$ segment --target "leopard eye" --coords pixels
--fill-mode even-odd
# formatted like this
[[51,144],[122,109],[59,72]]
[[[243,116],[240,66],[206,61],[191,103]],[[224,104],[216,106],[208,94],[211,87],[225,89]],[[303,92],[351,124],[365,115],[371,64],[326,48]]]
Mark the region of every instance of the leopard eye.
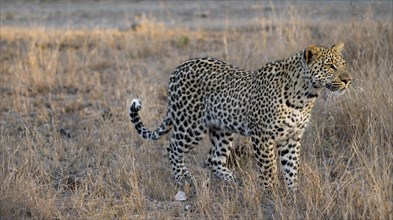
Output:
[[330,64],[330,68],[334,69],[332,70],[337,70],[336,66],[334,64]]

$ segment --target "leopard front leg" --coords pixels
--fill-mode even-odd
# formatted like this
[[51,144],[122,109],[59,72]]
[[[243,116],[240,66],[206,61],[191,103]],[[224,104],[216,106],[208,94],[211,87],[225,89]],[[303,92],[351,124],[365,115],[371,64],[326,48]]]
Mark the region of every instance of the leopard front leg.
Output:
[[252,140],[254,155],[256,160],[258,171],[259,171],[258,176],[261,181],[262,185],[267,189],[271,189],[275,185],[277,177],[276,170],[275,152],[274,152],[276,143],[272,140],[267,140],[258,136],[254,136],[250,139]]
[[281,143],[278,147],[278,154],[279,154],[281,170],[287,183],[288,187],[288,189],[292,190],[296,190],[296,189],[298,182],[298,174],[300,154],[300,146],[301,148],[300,140],[300,136],[295,136],[295,137],[288,140],[282,144]]

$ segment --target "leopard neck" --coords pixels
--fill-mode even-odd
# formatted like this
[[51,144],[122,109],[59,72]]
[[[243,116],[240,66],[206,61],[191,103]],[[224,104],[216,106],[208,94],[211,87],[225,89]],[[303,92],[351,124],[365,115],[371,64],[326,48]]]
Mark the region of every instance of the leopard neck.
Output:
[[303,55],[303,51],[300,51],[293,56],[286,59],[268,63],[263,67],[257,71],[256,77],[256,81],[259,86],[255,88],[264,88],[270,90],[270,92],[275,93],[280,92],[283,99],[281,102],[292,108],[300,109],[311,108],[316,99],[319,95],[321,89],[313,87],[311,81],[310,77],[307,77],[307,66],[304,62]]
[[321,89],[314,87],[312,83],[310,78],[307,73],[307,66],[303,57],[304,51],[301,51],[289,58],[281,61],[284,71],[288,74],[283,74],[283,77],[286,78],[283,82],[284,97],[287,97],[288,102],[287,100],[286,104],[290,106],[294,106],[298,108],[311,107],[320,93]]

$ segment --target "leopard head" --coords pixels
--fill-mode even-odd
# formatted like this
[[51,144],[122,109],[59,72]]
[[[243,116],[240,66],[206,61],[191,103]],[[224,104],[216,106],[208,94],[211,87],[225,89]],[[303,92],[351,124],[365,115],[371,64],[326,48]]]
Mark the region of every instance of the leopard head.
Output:
[[342,92],[346,90],[351,83],[351,79],[349,74],[346,69],[346,63],[344,59],[341,54],[344,47],[344,43],[340,42],[329,48],[313,45],[309,46],[304,50],[303,59],[306,66],[306,77],[310,79],[313,87],[316,88],[326,88],[334,92]]

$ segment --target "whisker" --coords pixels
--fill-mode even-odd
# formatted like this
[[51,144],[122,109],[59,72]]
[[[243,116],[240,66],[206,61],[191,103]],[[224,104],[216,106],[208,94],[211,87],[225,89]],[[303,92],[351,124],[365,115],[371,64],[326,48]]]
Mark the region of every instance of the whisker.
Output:
[[364,97],[365,93],[363,88],[356,84],[352,84],[350,88],[351,89],[348,89],[351,93],[352,96],[357,98]]

